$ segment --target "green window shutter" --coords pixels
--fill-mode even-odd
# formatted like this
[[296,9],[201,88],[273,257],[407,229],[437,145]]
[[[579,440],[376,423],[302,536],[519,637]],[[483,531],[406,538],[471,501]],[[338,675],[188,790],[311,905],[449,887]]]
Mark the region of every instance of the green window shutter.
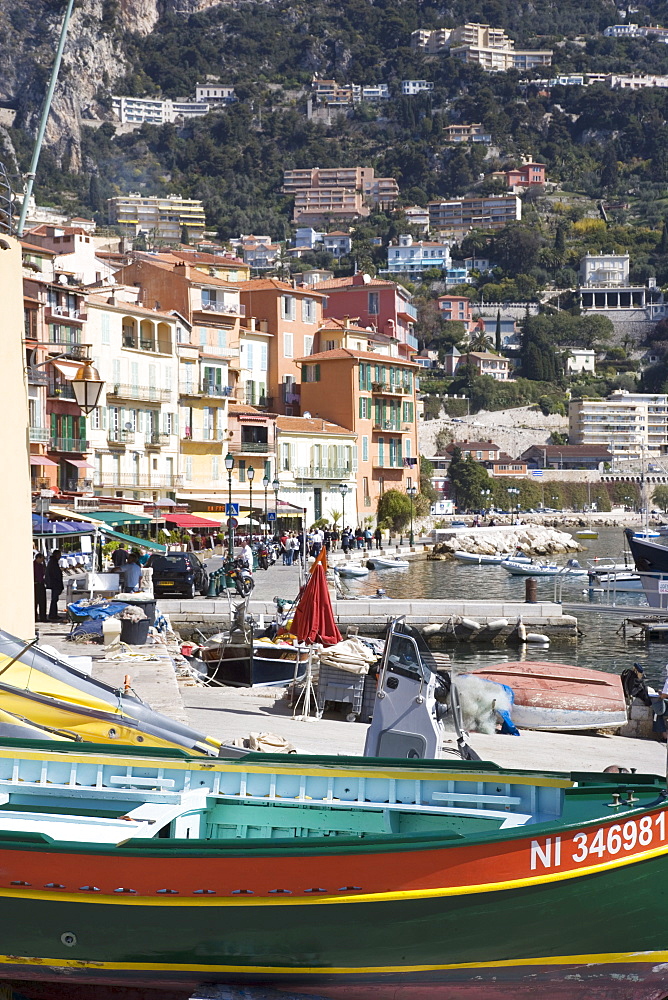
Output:
[[359,397],[359,418],[362,419],[364,415],[363,410],[363,405],[364,401],[363,397]]
[[314,381],[319,382],[320,380],[320,365],[319,363],[314,365]]
[[358,370],[358,386],[360,390],[364,390],[364,366],[360,362]]
[[414,406],[413,402],[409,402],[408,405],[409,411],[409,415],[408,422],[413,422],[414,420]]

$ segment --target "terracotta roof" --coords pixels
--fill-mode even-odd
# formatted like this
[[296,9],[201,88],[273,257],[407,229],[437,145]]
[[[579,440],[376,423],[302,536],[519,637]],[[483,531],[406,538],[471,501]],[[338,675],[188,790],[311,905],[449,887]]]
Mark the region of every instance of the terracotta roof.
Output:
[[511,456],[504,452],[500,452],[494,461],[497,463],[501,463],[506,464],[510,463],[521,464],[525,464],[521,458],[513,459]]
[[501,453],[501,447],[490,441],[456,441],[447,446],[446,452],[451,453],[454,448],[457,447],[462,451],[483,450],[491,450]]
[[401,358],[387,355],[383,355],[375,352],[359,351],[346,348],[336,348],[336,349],[315,354],[300,358],[294,359],[297,363],[311,363],[315,361],[321,361],[345,359],[373,361],[377,363],[383,363],[398,364],[409,367],[417,368],[421,368],[422,366]]
[[285,432],[322,433],[339,434],[356,436],[354,432],[340,425],[319,417],[299,417],[278,415],[276,422],[277,428]]
[[599,445],[534,445],[524,451],[521,456],[527,456],[532,453],[536,453],[541,456],[545,453],[547,458],[559,458],[563,456],[565,458],[576,458],[580,457],[610,455],[609,447],[604,444]]
[[148,316],[162,316],[170,319],[174,318],[172,313],[164,310],[153,310],[134,303],[119,299],[114,303],[109,303],[108,298],[114,293],[110,292],[106,295],[99,295],[89,294],[87,297],[87,302],[95,306],[106,307],[117,311],[138,312]]
[[396,282],[373,278],[363,284],[353,284],[353,277],[344,277],[342,278],[335,278],[314,284],[316,289],[329,290],[334,290],[352,287],[358,288],[381,287],[395,287]]
[[352,238],[350,233],[348,233],[341,231],[334,231],[326,234],[325,233],[325,237],[345,237]]
[[318,297],[322,297],[319,292],[313,293],[312,288],[307,288],[303,286],[294,287],[289,283],[276,278],[261,278],[245,281],[239,285],[242,292],[248,292],[275,289],[288,293],[298,293],[312,298],[315,293]]
[[189,262],[207,264],[214,266],[222,266],[226,265],[239,266],[244,266],[244,261],[231,255],[217,254],[211,254],[194,251],[171,251],[171,255],[185,262]]
[[230,400],[228,407],[228,413],[237,415],[246,414],[260,417],[275,418],[276,414],[267,412],[259,409],[249,404],[242,403],[235,400]]
[[509,364],[508,359],[500,355],[493,354],[488,352],[480,352],[466,351],[461,354],[461,357],[464,358],[469,356],[483,360],[489,360],[504,361]]
[[32,244],[22,239],[20,242],[23,249],[31,252],[35,251],[46,255],[55,256],[57,255],[55,251],[50,250],[44,247],[38,245]]
[[134,262],[148,263],[152,266],[170,271],[175,274],[183,273],[187,280],[196,284],[214,285],[229,290],[238,290],[241,286],[213,276],[206,275],[189,264],[177,259],[171,260],[165,259],[168,255],[158,257],[141,253],[135,256]]
[[51,224],[41,224],[28,230],[28,235],[49,236],[48,230],[57,230],[59,235],[82,235],[89,236],[89,233],[79,227]]

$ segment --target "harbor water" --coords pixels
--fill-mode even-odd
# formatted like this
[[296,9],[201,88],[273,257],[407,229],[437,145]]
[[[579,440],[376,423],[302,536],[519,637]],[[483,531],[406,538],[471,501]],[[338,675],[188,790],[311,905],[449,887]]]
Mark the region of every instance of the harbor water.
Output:
[[[575,665],[619,673],[633,662],[642,663],[650,684],[662,686],[668,661],[668,643],[650,643],[622,635],[620,629],[625,616],[614,617],[595,613],[607,599],[605,594],[588,594],[587,577],[563,578],[562,603],[574,602],[591,604],[591,612],[578,610],[577,615],[581,635],[577,642],[553,643],[548,647],[530,647],[522,654],[519,647],[481,646],[459,643],[447,647],[452,659],[467,669],[487,664],[522,659],[537,659]],[[345,589],[351,595],[373,595],[377,588],[383,588],[388,598],[461,600],[524,601],[526,578],[510,576],[502,566],[464,564],[455,560],[431,561],[421,559],[412,563],[408,569],[373,571],[363,578],[345,580]],[[624,561],[624,536],[621,528],[600,528],[598,539],[581,540],[582,551],[576,555],[584,567],[590,559]],[[615,599],[617,605],[628,606],[629,617],[640,617],[647,603],[642,593],[620,593]],[[538,600],[553,600],[555,592],[554,577],[537,578]],[[563,565],[568,556],[557,556],[553,560]],[[626,549],[630,569],[634,565]]]

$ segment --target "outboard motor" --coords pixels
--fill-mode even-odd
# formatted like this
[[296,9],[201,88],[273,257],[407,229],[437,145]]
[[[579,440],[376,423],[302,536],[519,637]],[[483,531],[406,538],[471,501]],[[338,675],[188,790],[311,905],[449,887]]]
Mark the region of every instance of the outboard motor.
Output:
[[446,711],[443,694],[444,681],[424,664],[418,644],[418,633],[399,618],[389,624],[380,670],[372,720],[367,733],[364,755],[371,757],[391,757],[407,759],[437,758],[443,735],[440,719]]

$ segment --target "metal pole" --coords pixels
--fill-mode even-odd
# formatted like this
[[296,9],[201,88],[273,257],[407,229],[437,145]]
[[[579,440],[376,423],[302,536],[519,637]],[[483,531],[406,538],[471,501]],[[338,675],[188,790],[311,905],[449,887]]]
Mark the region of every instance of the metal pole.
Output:
[[267,503],[267,491],[268,489],[266,485],[264,488],[264,493],[265,497],[264,502],[264,538],[265,546],[267,543],[268,532]]
[[228,472],[228,555],[231,560],[234,554],[234,530],[232,520],[232,471],[231,468]]
[[67,6],[60,34],[59,42],[48,88],[29,170],[26,176],[27,181],[23,197],[23,201],[16,234],[19,238],[23,237],[29,202],[31,197],[39,159],[56,84],[58,76],[68,29],[73,9],[74,0],[68,0]]
[[411,503],[410,512],[410,529],[409,544],[412,548],[414,545],[413,518],[413,496],[411,491],[410,498],[410,505]]
[[250,536],[251,546],[253,542],[253,517],[252,494],[252,486],[253,482],[252,477],[249,481],[250,508],[249,512],[250,532]]

